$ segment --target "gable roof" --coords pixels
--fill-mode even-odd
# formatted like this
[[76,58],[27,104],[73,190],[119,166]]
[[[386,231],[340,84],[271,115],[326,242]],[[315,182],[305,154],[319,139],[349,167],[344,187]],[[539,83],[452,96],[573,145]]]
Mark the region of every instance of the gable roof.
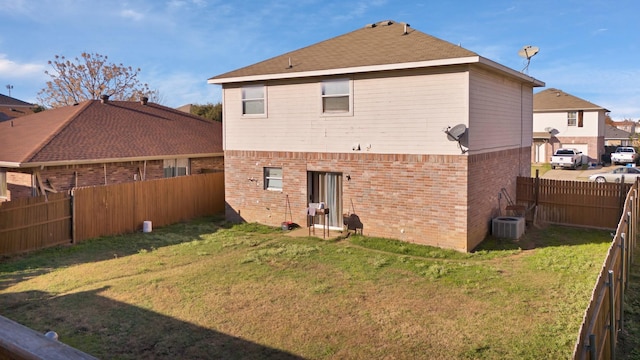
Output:
[[406,24],[388,20],[366,26],[351,32],[235,70],[210,78],[208,83],[219,84],[246,81],[258,81],[263,80],[352,73],[387,70],[416,68],[433,66],[476,63],[499,69],[523,80],[533,82],[535,86],[543,86],[543,83],[528,76],[484,58],[469,50],[411,28]]
[[152,103],[143,104],[139,102],[88,100],[77,105],[52,109],[0,123],[0,166],[11,167],[28,167],[44,165],[74,164],[189,157],[217,156],[222,155],[222,127],[221,123],[211,121],[167,107]]
[[627,140],[631,138],[631,133],[626,131],[622,130],[610,125],[606,125],[605,127],[605,131],[604,138],[607,139],[627,139]]
[[533,108],[534,112],[539,111],[559,111],[582,110],[603,110],[607,112],[610,110],[607,109],[577,97],[564,92],[560,89],[550,88],[534,94],[533,99]]

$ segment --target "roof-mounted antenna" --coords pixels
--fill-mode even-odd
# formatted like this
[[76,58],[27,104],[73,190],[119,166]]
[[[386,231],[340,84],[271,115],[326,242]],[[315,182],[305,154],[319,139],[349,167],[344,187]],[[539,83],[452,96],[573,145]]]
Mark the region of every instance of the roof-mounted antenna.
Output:
[[518,55],[526,59],[526,65],[521,72],[527,74],[528,72],[528,68],[530,63],[530,59],[539,52],[539,48],[534,46],[528,45],[526,45],[518,51]]

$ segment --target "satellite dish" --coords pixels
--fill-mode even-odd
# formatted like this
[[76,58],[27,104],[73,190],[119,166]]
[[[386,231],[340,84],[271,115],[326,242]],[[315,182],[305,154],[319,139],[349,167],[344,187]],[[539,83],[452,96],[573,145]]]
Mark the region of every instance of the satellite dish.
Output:
[[462,124],[458,124],[452,128],[448,127],[445,131],[447,135],[448,140],[453,141],[460,141],[461,138],[465,133],[467,129],[466,125]]
[[539,52],[539,48],[535,46],[527,45],[523,46],[518,52],[518,56],[525,58],[527,62],[525,67],[523,68],[522,72],[525,73],[527,72],[530,63],[530,59]]
[[549,132],[549,133],[553,131],[553,128],[551,127],[546,127],[543,129],[547,132]]
[[443,130],[447,135],[448,141],[456,141],[458,146],[464,155],[468,150],[463,148],[464,147],[468,148],[468,140],[466,136],[467,130],[467,126],[463,124],[459,124],[453,127],[453,128],[449,126]]
[[539,52],[539,48],[534,46],[528,45],[526,45],[518,51],[518,55],[521,57],[525,58],[528,60]]

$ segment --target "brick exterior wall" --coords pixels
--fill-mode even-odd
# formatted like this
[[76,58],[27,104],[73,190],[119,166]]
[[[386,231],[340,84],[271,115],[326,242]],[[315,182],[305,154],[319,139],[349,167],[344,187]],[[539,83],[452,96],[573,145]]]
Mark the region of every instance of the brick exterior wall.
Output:
[[29,173],[7,172],[7,196],[6,201],[10,201],[13,197],[13,199],[30,197],[32,193],[31,185],[32,185],[31,175]]
[[[586,155],[589,157],[583,161],[590,162],[600,163],[602,154],[604,154],[605,141],[603,136],[598,137],[551,137],[550,141],[545,144],[546,159],[545,163],[549,163],[549,161],[554,152],[559,148],[566,147],[571,148],[574,143],[582,144],[587,144],[588,148]],[[535,163],[535,149],[532,147],[531,156],[531,161]]]
[[[144,161],[135,161],[114,163],[55,166],[38,169],[43,180],[47,180],[58,192],[67,191],[75,187],[105,185],[105,166],[106,168],[106,184],[114,184],[141,180],[143,174],[146,180],[160,179],[164,177],[163,160],[146,160],[146,167]],[[31,169],[22,169],[23,174],[16,172],[7,172],[9,196],[7,200],[31,196]],[[222,171],[224,167],[224,157],[211,157],[209,158],[195,158],[190,160],[190,174],[196,174],[211,171]]]
[[[399,239],[404,241],[470,252],[488,233],[490,220],[498,211],[497,195],[503,186],[515,197],[515,177],[520,174],[530,174],[529,147],[517,150],[470,156],[462,155],[423,155],[348,153],[301,153],[246,151],[225,151],[226,218],[231,221],[257,222],[278,227],[284,219],[287,200],[295,223],[306,226],[306,211],[308,204],[307,171],[342,173],[343,179],[343,214],[356,213],[364,225],[365,235]],[[264,190],[263,167],[283,167],[283,192]],[[468,175],[470,166],[475,174]]]
[[497,216],[506,215],[507,199],[501,193],[503,187],[511,199],[516,202],[516,182],[517,176],[531,177],[531,164],[530,159],[531,147],[522,147],[524,148],[469,156],[469,192],[467,230],[467,239],[468,251],[472,250],[483,241],[490,232],[492,219]]

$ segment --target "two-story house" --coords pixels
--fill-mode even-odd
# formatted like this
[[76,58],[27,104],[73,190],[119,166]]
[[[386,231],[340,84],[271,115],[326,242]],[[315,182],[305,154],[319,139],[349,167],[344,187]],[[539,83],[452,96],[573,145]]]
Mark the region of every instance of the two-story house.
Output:
[[[403,23],[383,21],[325,41],[211,78],[208,83],[223,85],[226,215],[228,220],[256,222],[277,226],[292,213],[293,222],[306,226],[309,203],[324,203],[329,210],[329,226],[342,229],[344,217],[356,214],[364,225],[364,235],[394,238],[410,242],[468,251],[476,247],[489,233],[492,218],[500,214],[506,204],[500,193],[503,188],[514,196],[517,176],[530,176],[533,88],[545,85],[540,81],[492,61],[464,48],[420,32]],[[312,221],[322,223],[323,219],[312,217]]]
[[554,151],[562,147],[579,149],[589,159],[583,159],[583,163],[590,162],[601,162],[601,156],[604,152],[605,126],[605,118],[609,110],[555,88],[550,88],[539,92],[533,96],[533,133],[534,145],[532,151],[532,161],[536,163],[548,163]]

